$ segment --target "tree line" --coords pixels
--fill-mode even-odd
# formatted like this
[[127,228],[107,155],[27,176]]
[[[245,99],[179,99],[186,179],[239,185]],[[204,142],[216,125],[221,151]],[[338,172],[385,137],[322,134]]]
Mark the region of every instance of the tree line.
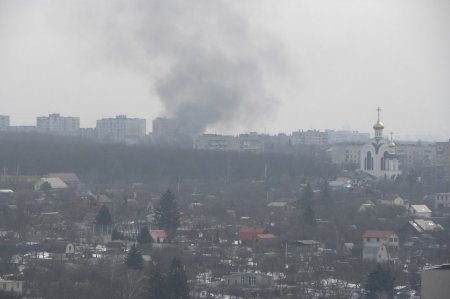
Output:
[[129,146],[117,144],[102,144],[84,141],[74,138],[53,137],[37,138],[27,134],[5,135],[0,133],[0,168],[9,173],[18,173],[30,175],[40,175],[52,172],[74,172],[81,176],[90,177],[99,177],[119,179],[132,179],[138,177],[145,177],[149,179],[198,179],[211,180],[224,179],[235,180],[264,178],[267,165],[271,177],[289,177],[293,178],[308,175],[315,175],[328,174],[336,171],[332,164],[313,153],[293,154],[257,154],[237,152],[226,152],[185,149],[171,149],[146,146]]

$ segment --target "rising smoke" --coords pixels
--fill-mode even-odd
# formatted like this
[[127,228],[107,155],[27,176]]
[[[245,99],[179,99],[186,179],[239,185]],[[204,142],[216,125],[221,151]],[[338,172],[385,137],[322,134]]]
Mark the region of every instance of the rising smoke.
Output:
[[[129,67],[150,74],[149,79],[153,88],[165,108],[164,116],[174,119],[185,135],[192,135],[204,132],[208,126],[215,125],[225,127],[238,123],[247,125],[274,111],[275,96],[271,95],[265,85],[264,79],[267,74],[279,70],[283,62],[283,48],[278,39],[264,33],[258,28],[252,28],[239,10],[232,6],[232,1],[210,0],[163,0],[107,0],[99,6],[88,3],[77,12],[83,16],[78,23],[79,27],[100,28],[102,37],[87,31],[82,33],[100,40],[104,47],[108,47],[108,57],[120,62],[122,66]],[[104,11],[99,16],[90,11]]]

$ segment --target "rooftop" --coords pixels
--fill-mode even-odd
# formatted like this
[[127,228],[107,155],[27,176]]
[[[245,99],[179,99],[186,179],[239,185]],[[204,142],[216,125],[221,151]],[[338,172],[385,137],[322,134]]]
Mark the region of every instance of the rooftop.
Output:
[[432,211],[425,205],[411,205],[411,208],[415,210],[416,212],[421,213],[431,213]]
[[387,238],[393,236],[391,235],[395,235],[394,231],[376,230],[367,230],[363,235],[363,237],[383,238]]

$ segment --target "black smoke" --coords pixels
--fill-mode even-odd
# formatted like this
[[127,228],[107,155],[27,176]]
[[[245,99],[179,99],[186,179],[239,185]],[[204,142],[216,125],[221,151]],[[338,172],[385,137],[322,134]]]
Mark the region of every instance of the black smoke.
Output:
[[[183,134],[190,135],[201,133],[210,125],[218,125],[224,127],[240,124],[251,124],[260,118],[272,114],[276,97],[269,92],[264,80],[266,75],[283,64],[283,47],[277,38],[269,35],[256,26],[251,26],[239,8],[233,5],[232,1],[212,0],[132,0],[108,0],[94,6],[89,2],[77,13],[84,16],[78,25],[99,28],[100,33],[83,32],[99,40],[107,50],[107,58],[113,58],[119,65],[130,68],[149,74],[150,84],[164,107],[163,116],[174,119]],[[102,9],[106,10],[99,16],[94,13]]]

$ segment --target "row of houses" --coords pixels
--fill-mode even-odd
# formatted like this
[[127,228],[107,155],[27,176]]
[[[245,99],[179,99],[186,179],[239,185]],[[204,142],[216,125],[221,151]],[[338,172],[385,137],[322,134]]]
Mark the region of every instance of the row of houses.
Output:
[[[427,236],[444,231],[444,227],[433,220],[433,211],[424,204],[410,204],[398,195],[384,195],[379,201],[380,204],[387,206],[396,206],[404,208],[408,215],[409,219],[398,231],[404,238]],[[363,235],[363,259],[378,262],[386,262],[397,257],[397,255],[400,243],[398,234],[391,230],[368,230]],[[360,211],[364,211],[375,206],[372,202],[366,202],[360,207]],[[434,197],[435,202],[441,199],[443,193],[436,193]],[[405,243],[407,246],[410,242]]]

